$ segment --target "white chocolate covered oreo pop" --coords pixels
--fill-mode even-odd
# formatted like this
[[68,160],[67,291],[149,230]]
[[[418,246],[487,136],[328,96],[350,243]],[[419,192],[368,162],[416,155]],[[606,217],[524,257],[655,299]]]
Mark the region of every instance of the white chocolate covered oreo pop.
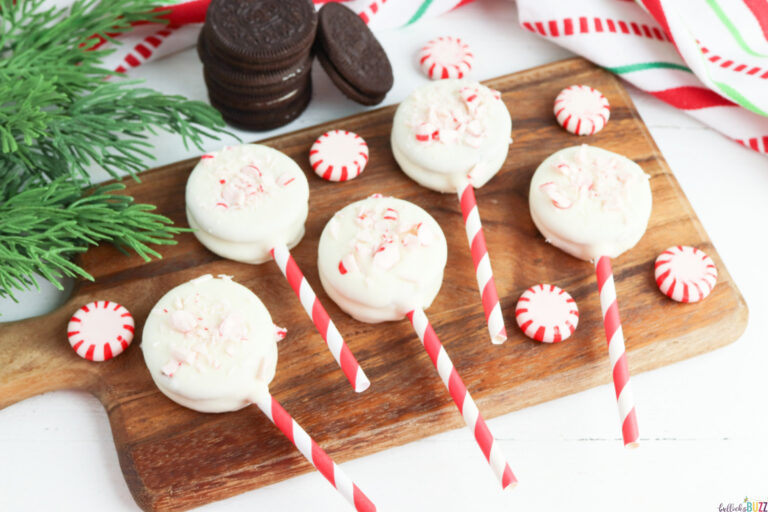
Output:
[[443,272],[447,259],[447,245],[443,232],[435,220],[423,209],[409,202],[391,197],[373,196],[348,205],[336,213],[326,225],[320,238],[318,250],[318,270],[323,287],[340,308],[356,319],[368,323],[398,320],[404,318],[407,312],[417,308],[427,308],[435,298],[442,284]]
[[215,278],[210,275],[205,275],[174,288],[165,294],[152,309],[144,325],[142,340],[142,349],[149,372],[159,389],[172,400],[186,407],[203,412],[224,412],[240,409],[254,402],[254,397],[268,392],[268,385],[274,377],[277,363],[277,341],[280,337],[265,306],[254,293],[225,276]]
[[270,259],[270,249],[282,244],[290,248],[298,244],[304,233],[304,225],[308,212],[309,187],[305,175],[293,160],[281,152],[263,145],[248,144],[229,147],[203,156],[189,177],[186,189],[187,219],[200,242],[213,252],[225,258],[250,263],[260,263]]
[[539,166],[532,178],[529,195],[530,212],[534,223],[547,240],[555,246],[577,258],[589,260],[604,256],[614,258],[636,245],[645,232],[651,211],[652,201],[649,178],[638,165],[624,156],[594,146],[582,145],[560,150],[549,157]]
[[405,174],[421,185],[440,192],[457,192],[467,178],[475,188],[481,187],[497,173],[505,161],[509,147],[512,124],[510,115],[499,93],[479,83],[467,80],[447,79],[430,83],[416,90],[399,105],[394,118],[391,136],[391,144],[394,157]]
[[475,403],[423,311],[431,305],[441,286],[447,255],[447,244],[443,233],[436,221],[423,209],[407,201],[376,195],[351,204],[336,213],[327,224],[321,236],[318,251],[318,265],[320,278],[327,293],[343,310],[359,321],[373,323],[408,318],[466,423],[473,433],[488,462],[504,488],[516,484],[516,479],[478,410]]
[[205,275],[174,288],[164,295],[150,312],[144,327],[142,347],[146,364],[155,383],[167,397],[183,406],[202,412],[214,413],[232,411],[255,404],[266,416],[359,512],[374,512],[377,508],[343,471],[271,395],[268,386],[275,374],[277,359],[277,341],[285,335],[285,330],[274,327],[269,313],[258,297],[246,288],[234,282],[227,276]]

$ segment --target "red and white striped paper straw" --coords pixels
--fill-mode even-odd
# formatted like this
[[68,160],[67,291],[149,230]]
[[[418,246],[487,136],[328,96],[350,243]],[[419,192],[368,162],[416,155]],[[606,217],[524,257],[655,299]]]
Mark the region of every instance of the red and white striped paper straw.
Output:
[[503,488],[516,485],[517,480],[499,447],[489,430],[476,405],[422,309],[416,309],[407,313],[407,317],[411,322],[427,353],[463,417],[466,424],[473,432],[476,440],[491,468],[501,483]]
[[268,392],[253,397],[253,401],[275,426],[277,426],[302,454],[336,489],[340,494],[360,512],[376,512],[376,507],[370,500],[346,474]]
[[630,384],[630,378],[625,350],[625,343],[620,318],[613,274],[609,257],[601,256],[595,262],[600,300],[615,390],[618,406],[624,444],[627,447],[637,447],[639,435],[635,406]]
[[271,250],[271,255],[299,299],[307,314],[312,320],[321,335],[326,342],[329,349],[356,392],[362,392],[370,386],[370,382],[319,300],[285,245],[278,245]]
[[497,344],[504,343],[507,339],[507,335],[485,239],[473,187],[469,181],[465,180],[464,184],[458,189],[458,195],[474,266],[478,285],[492,343]]

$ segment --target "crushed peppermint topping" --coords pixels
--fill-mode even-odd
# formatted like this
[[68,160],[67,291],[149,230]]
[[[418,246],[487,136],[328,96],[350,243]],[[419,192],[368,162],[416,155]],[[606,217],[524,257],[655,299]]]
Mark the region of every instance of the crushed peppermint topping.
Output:
[[218,330],[219,336],[226,339],[240,339],[245,337],[247,333],[247,329],[243,320],[239,313],[235,312],[231,312],[225,317],[219,325]]
[[587,145],[582,145],[575,154],[573,159],[575,163],[569,163],[562,160],[554,164],[555,170],[566,180],[551,181],[541,184],[538,188],[548,196],[554,206],[561,209],[566,209],[570,208],[580,201],[587,199],[598,202],[603,209],[610,211],[624,211],[628,189],[628,185],[636,178],[632,172],[624,167],[623,162],[612,156],[607,158],[603,157],[588,158]]
[[399,218],[399,214],[396,209],[390,208],[386,208],[383,213],[382,218],[385,220],[390,220],[397,221]]
[[172,377],[176,371],[181,365],[181,362],[174,359],[170,359],[161,369],[162,373],[168,377]]
[[439,131],[436,126],[428,122],[423,122],[416,126],[415,131],[415,136],[418,141],[422,142],[426,142],[430,140],[439,140]]
[[387,270],[391,269],[400,259],[400,252],[397,245],[395,245],[390,239],[386,242],[381,244],[377,249],[374,254],[373,260],[375,264],[384,269]]
[[422,246],[428,246],[433,243],[435,236],[431,229],[421,222],[414,224],[403,224],[400,213],[396,208],[389,207],[383,208],[369,208],[361,205],[354,219],[358,229],[351,246],[351,251],[342,257],[338,265],[338,270],[341,275],[360,272],[362,267],[367,268],[370,264],[383,270],[388,270],[392,268],[401,260],[403,251],[409,251]]
[[[173,328],[179,332],[185,334],[191,331],[197,327],[197,320],[194,315],[182,309],[177,309],[177,310],[172,313],[170,318]],[[178,308],[179,304],[175,305]]]
[[[217,369],[223,364],[215,355],[218,346],[229,357],[236,357],[237,347],[248,339],[249,330],[246,321],[239,312],[232,310],[231,305],[227,300],[202,301],[199,292],[186,297],[177,297],[173,302],[173,307],[161,309],[167,316],[168,327],[175,331],[184,335],[183,341],[173,343],[170,347],[170,359],[161,369],[162,373],[170,378],[176,373],[181,366],[186,365],[202,372],[210,368]],[[201,278],[210,278],[213,276],[206,275]],[[221,276],[226,279],[231,276]]]
[[294,177],[288,172],[284,172],[284,173],[280,175],[277,179],[277,183],[282,186],[284,187],[295,181],[295,177]]
[[474,148],[480,147],[486,135],[486,128],[483,122],[483,117],[487,110],[489,103],[493,101],[499,101],[501,97],[499,92],[478,84],[461,87],[458,92],[459,101],[454,104],[440,104],[436,101],[431,103],[429,107],[418,113],[411,124],[416,140],[422,143],[431,144],[437,143],[448,144],[462,143]]
[[339,270],[342,275],[348,272],[355,272],[359,270],[354,256],[351,252],[341,259],[339,266]]
[[539,187],[551,200],[554,206],[561,209],[567,209],[573,206],[573,202],[561,191],[555,182],[550,181],[543,184]]
[[272,163],[268,158],[263,162],[251,162],[237,169],[223,167],[215,168],[212,172],[219,191],[215,196],[215,207],[226,209],[232,208],[239,209],[258,203],[265,197],[282,187],[287,187],[296,180],[288,171],[276,176],[266,170],[271,168]]

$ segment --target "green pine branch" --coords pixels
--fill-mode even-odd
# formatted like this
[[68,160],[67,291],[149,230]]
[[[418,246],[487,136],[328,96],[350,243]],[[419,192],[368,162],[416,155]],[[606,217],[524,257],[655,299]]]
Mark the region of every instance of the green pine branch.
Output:
[[[126,188],[123,184],[115,183],[84,191],[74,182],[61,178],[47,184],[28,187],[14,194],[0,205],[0,296],[14,297],[12,291],[38,287],[33,275],[37,273],[61,289],[59,278],[65,277],[94,278],[70,259],[76,255],[101,242],[112,243],[124,251],[131,250],[147,261],[161,255],[149,245],[167,245],[176,243],[172,236],[187,230],[173,226],[169,218],[151,212],[156,208],[151,205],[134,203],[132,197],[114,193]],[[17,181],[6,186],[19,186]]]
[[205,103],[138,87],[136,81],[127,81],[102,65],[103,58],[114,50],[91,49],[102,40],[120,41],[113,36],[130,30],[132,22],[162,22],[151,0],[76,0],[70,8],[44,8],[44,0],[0,0],[0,46],[3,57],[0,61],[0,157],[9,159],[18,170],[27,177],[48,180],[67,175],[83,184],[91,183],[86,168],[95,163],[117,178],[127,172],[133,176],[144,167],[143,162],[152,156],[145,138],[159,129],[179,134],[186,148],[190,145],[200,148],[204,137],[214,137],[225,128],[221,115]]
[[0,296],[13,296],[13,291],[36,286],[35,273],[57,285],[61,276],[92,278],[72,261],[72,257],[97,243],[108,242],[147,258],[160,256],[150,245],[173,243],[173,235],[180,232],[164,217],[151,213],[152,205],[135,204],[130,197],[113,193],[124,187],[118,184],[92,189],[87,169],[96,164],[117,179],[127,173],[135,178],[153,156],[148,136],[162,130],[180,135],[185,146],[201,147],[205,137],[217,138],[226,129],[220,114],[206,104],[142,87],[105,67],[102,60],[113,50],[104,50],[101,41],[120,42],[115,36],[131,29],[133,22],[163,22],[152,0],[77,0],[68,8],[46,7],[46,0],[0,0]]
[[[52,179],[62,176],[69,176],[84,183],[89,183],[88,166],[95,163],[116,177],[125,171],[133,175],[145,168],[145,160],[153,158],[152,147],[146,140],[148,133],[155,133],[157,128],[180,135],[186,147],[191,144],[199,148],[205,136],[215,138],[221,119],[219,113],[202,102],[190,101],[180,96],[170,96],[149,89],[135,87],[136,82],[102,82],[91,93],[74,98],[59,109],[41,112],[29,109],[26,117],[18,106],[8,119],[4,119],[0,108],[0,149],[29,177]],[[45,84],[41,84],[39,96],[44,94]],[[4,93],[4,87],[0,83],[0,99]]]

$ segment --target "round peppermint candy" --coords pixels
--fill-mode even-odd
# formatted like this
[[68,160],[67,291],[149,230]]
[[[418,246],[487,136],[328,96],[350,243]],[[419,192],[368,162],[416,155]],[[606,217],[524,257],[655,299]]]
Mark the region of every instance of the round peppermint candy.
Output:
[[718,272],[715,264],[707,254],[697,248],[688,246],[673,246],[661,253],[655,261],[655,278],[658,286],[662,293],[674,300],[680,302],[697,302],[708,296],[716,284]]
[[525,291],[517,302],[515,314],[517,323],[526,336],[535,340],[548,343],[559,342],[568,338],[575,330],[578,324],[579,315],[577,306],[573,298],[564,290],[554,285],[546,284],[538,284]]
[[362,173],[367,163],[369,155],[367,144],[363,138],[352,132],[345,130],[332,130],[322,135],[312,144],[309,155],[309,161],[315,173],[325,180],[337,182],[350,180]]
[[67,333],[70,344],[79,356],[92,361],[105,361],[122,353],[131,343],[134,333],[134,319],[128,310],[118,303],[103,300],[89,303],[78,309],[70,319],[67,329]]
[[474,57],[467,44],[460,39],[448,36],[437,38],[428,42],[420,51],[418,55],[420,67],[429,78],[434,80],[452,78],[463,78],[472,68]]
[[573,85],[562,90],[558,95],[554,104],[554,112],[558,122],[562,127],[571,133],[578,135],[592,135],[600,131],[607,123],[610,116],[610,106],[608,101],[601,92],[591,87],[583,85]]

